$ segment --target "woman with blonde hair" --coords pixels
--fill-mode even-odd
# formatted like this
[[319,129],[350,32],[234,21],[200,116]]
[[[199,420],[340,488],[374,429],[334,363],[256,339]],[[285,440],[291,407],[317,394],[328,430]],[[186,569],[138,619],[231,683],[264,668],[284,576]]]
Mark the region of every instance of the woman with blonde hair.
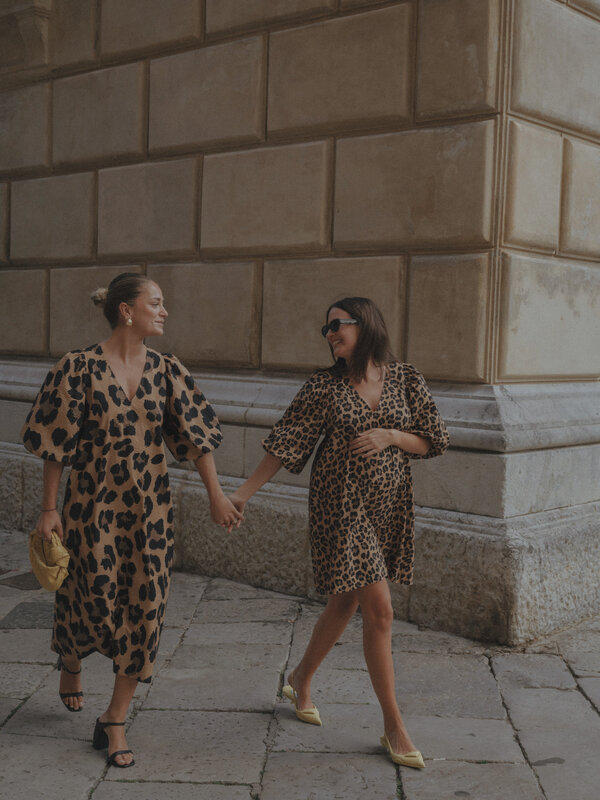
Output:
[[318,370],[308,379],[263,444],[266,454],[250,478],[230,498],[240,512],[255,492],[283,466],[295,474],[302,470],[320,437],[324,437],[315,456],[310,479],[309,516],[312,563],[317,591],[329,597],[325,609],[318,620],[303,658],[289,674],[282,693],[293,702],[299,720],[320,726],[320,713],[311,701],[311,682],[319,666],[360,605],[362,613],[364,654],[372,683],[382,709],[384,733],[380,740],[395,763],[420,768],[425,766],[404,725],[397,703],[391,645],[392,607],[387,580],[402,584],[412,584],[414,549],[414,510],[409,458],[429,458],[443,453],[448,443],[447,432],[423,378],[414,367],[396,361],[390,351],[388,335],[382,315],[371,300],[353,296],[330,305],[322,331],[336,363],[328,369]]
[[[178,358],[146,348],[144,337],[162,335],[167,314],[159,285],[142,275],[125,272],[91,297],[102,308],[113,332],[103,343],[67,353],[50,371],[27,418],[22,434],[26,448],[44,459],[43,506],[35,529],[46,540],[56,530],[71,555],[68,577],[56,593],[52,647],[59,655],[60,695],[69,712],[82,711],[81,660],[96,650],[112,660],[115,677],[113,696],[105,712],[97,719],[92,742],[97,749],[108,748],[108,764],[123,768],[134,765],[133,752],[127,748],[124,729],[126,715],[138,682],[150,682],[156,659],[166,606],[173,555],[173,513],[163,441],[177,460],[193,460],[208,491],[214,521],[230,529],[242,516],[222,493],[211,452],[220,445],[221,435],[216,415]],[[57,494],[63,467],[71,467],[61,518],[57,510]]]

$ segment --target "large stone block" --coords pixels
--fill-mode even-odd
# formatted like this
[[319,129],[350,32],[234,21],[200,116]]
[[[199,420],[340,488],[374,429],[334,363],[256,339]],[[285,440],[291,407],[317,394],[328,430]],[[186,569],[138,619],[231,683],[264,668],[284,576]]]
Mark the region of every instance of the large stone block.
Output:
[[491,120],[454,126],[344,139],[338,141],[335,187],[335,215],[334,242],[337,247],[355,250],[376,247],[430,247],[442,245],[488,245],[491,240],[492,214],[492,186],[495,125]]
[[565,143],[565,166],[563,204],[560,245],[561,251],[600,258],[600,147],[578,141],[567,139]]
[[305,17],[310,17],[333,13],[336,8],[336,0],[206,0],[206,27],[207,35],[211,35],[274,23]]
[[3,353],[46,354],[47,346],[46,328],[47,320],[47,270],[20,270],[0,271],[0,348]]
[[562,170],[562,136],[547,129],[510,120],[509,127],[508,169],[505,217],[505,241],[512,243],[557,249],[558,243]]
[[[218,365],[258,366],[261,280],[258,266],[252,262],[241,263],[189,264],[148,267],[147,274],[161,286],[169,315],[163,337],[151,340],[159,350],[175,352],[184,362]],[[191,336],[190,322],[193,326]]]
[[412,5],[403,4],[367,13],[291,29],[271,34],[269,49],[269,81],[268,128],[270,134],[285,133],[296,129],[316,131],[329,129],[368,126],[383,122],[406,122],[411,116],[411,71]]
[[[262,365],[270,367],[285,367],[303,370],[330,364],[332,360],[329,348],[320,331],[329,304],[346,296],[369,296],[378,304],[385,318],[394,352],[400,358],[403,350],[405,264],[402,256],[371,258],[350,258],[306,260],[266,261],[264,268],[262,331]],[[290,330],[290,314],[301,307],[302,313],[294,318],[293,335],[281,335]]]
[[329,142],[320,141],[285,146],[206,156],[204,161],[200,245],[204,252],[268,253],[282,251],[320,252],[328,248],[330,226],[331,146]]
[[15,74],[36,76],[46,71],[49,60],[50,11],[52,7],[47,1],[43,3],[12,0],[12,2],[3,2],[0,11],[0,75],[8,75]]
[[433,256],[413,257],[410,263],[408,319],[407,360],[415,365],[429,377],[459,381],[483,381],[486,375],[486,347],[488,315],[488,298],[490,290],[490,256],[477,254],[471,255]]
[[9,223],[8,213],[9,197],[8,184],[0,184],[0,262],[4,262],[7,260],[8,248],[8,221]]
[[162,0],[129,0],[125,3],[120,0],[102,0],[101,29],[101,52],[103,56],[112,56],[160,48],[175,44],[185,44],[199,41],[202,34],[202,14],[201,3],[197,0],[171,0],[167,3]]
[[98,160],[102,161],[117,156],[135,157],[142,155],[145,141],[145,71],[142,62],[57,80],[54,85],[53,110],[53,159],[55,163],[65,163]]
[[511,97],[511,108],[571,128],[595,134],[600,133],[600,83],[597,78],[600,71],[600,26],[593,20],[571,9],[548,0],[520,0],[516,7]]
[[48,178],[14,182],[11,188],[11,258],[15,260],[83,260],[91,258],[93,250],[94,224],[95,176],[88,172]]
[[569,5],[581,10],[586,11],[593,15],[600,16],[600,0],[569,0]]
[[151,151],[161,151],[205,147],[221,143],[242,143],[259,141],[264,138],[266,51],[264,37],[254,37],[158,59],[151,62],[150,81],[150,100],[149,145]]
[[426,0],[419,4],[417,79],[417,117],[423,119],[489,112],[497,108],[497,66],[500,35],[500,0]]
[[585,378],[596,379],[600,370],[600,273],[596,267],[553,259],[533,258],[504,254],[502,265],[499,330],[500,336],[498,380],[524,379],[528,377]]
[[49,164],[49,131],[50,86],[47,82],[34,85],[0,93],[0,172],[10,172],[18,170],[42,168]]
[[197,186],[197,159],[183,159],[172,161],[112,168],[99,171],[98,254],[114,256],[147,253],[166,255],[186,255],[194,253],[196,248]]
[[50,269],[50,354],[59,357],[69,350],[80,348],[106,340],[110,334],[110,327],[100,308],[93,305],[89,296],[95,289],[107,286],[114,277],[123,272],[141,272],[141,266],[127,266]]
[[89,63],[95,59],[97,7],[98,0],[54,0],[54,17],[52,21],[51,48],[51,61],[54,66],[62,66]]

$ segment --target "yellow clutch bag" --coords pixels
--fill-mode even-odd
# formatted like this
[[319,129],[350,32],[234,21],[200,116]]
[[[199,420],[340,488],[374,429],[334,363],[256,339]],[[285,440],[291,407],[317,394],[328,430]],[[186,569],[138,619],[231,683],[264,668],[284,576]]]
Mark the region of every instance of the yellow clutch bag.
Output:
[[34,573],[42,587],[50,591],[55,591],[61,586],[67,575],[70,556],[56,532],[52,530],[52,537],[50,541],[43,539],[35,530],[30,533],[29,544],[29,553],[31,565]]

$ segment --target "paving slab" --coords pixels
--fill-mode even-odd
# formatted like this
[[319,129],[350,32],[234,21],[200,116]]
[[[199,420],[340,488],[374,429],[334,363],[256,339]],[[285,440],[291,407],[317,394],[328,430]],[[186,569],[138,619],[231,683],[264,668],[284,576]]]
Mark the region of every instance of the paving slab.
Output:
[[514,653],[509,655],[501,655],[492,658],[492,664],[496,678],[502,687],[511,688],[549,688],[572,689],[576,688],[576,684],[570,671],[562,658],[558,655],[519,653]]
[[12,664],[0,663],[0,692],[4,697],[25,699],[31,695],[53,669],[49,666],[26,664]]
[[487,650],[487,646],[478,642],[447,633],[427,630],[421,631],[414,625],[410,625],[410,630],[392,634],[392,650],[399,652],[429,653],[450,654],[482,654]]
[[290,623],[296,620],[300,603],[287,600],[261,599],[239,599],[234,600],[205,600],[198,605],[193,618],[193,623],[217,623],[276,622],[286,621]]
[[455,655],[394,653],[397,692],[401,711],[406,714],[425,716],[431,715],[504,719],[505,713],[498,688],[486,658],[476,655]]
[[82,747],[80,742],[33,736],[13,735],[2,733],[2,759],[0,759],[0,800],[13,800],[26,797],[38,800],[87,800],[91,790],[100,778],[105,768],[105,757],[90,747]]
[[574,652],[565,655],[566,660],[577,677],[600,677],[600,653],[590,652]]
[[[418,772],[409,768],[400,768],[404,797],[410,800],[457,800],[457,798],[469,798],[476,800],[544,800],[534,775],[528,765],[498,764],[475,764],[456,761],[448,762],[426,762],[426,769]],[[575,795],[567,795],[562,800],[575,800]]]
[[53,601],[49,601],[43,598],[29,600],[20,603],[13,607],[9,613],[4,616],[0,622],[0,629],[25,629],[30,628],[52,629],[53,625],[53,614],[54,606]]
[[0,697],[0,726],[5,723],[9,716],[14,710],[18,708],[23,701],[17,698],[12,698]]
[[271,753],[268,758],[263,778],[263,790],[260,796],[261,800],[364,800],[397,800],[397,780],[394,766],[381,749],[381,755],[352,755],[321,753]]
[[256,599],[260,598],[289,599],[301,601],[305,598],[296,598],[295,596],[278,593],[259,587],[254,587],[250,585],[238,583],[224,579],[215,578],[211,580],[207,587],[204,597],[208,600]]
[[168,665],[153,682],[144,704],[144,709],[164,709],[272,712],[275,701],[279,680],[279,670],[263,667],[244,670],[240,669],[188,668],[181,669]]
[[466,718],[404,715],[404,720],[411,737],[426,759],[441,759],[463,761],[507,762],[521,764],[526,763],[513,730],[508,720]]
[[7,587],[1,587],[5,593],[0,594],[0,621],[17,605],[23,600],[21,593],[17,594],[17,590],[12,590]]
[[376,754],[381,750],[379,739],[383,732],[381,711],[378,705],[370,704],[346,706],[341,704],[319,704],[319,710],[323,723],[322,727],[306,724],[298,720],[295,714],[293,705],[288,701],[282,701],[276,705],[273,750],[283,752],[322,752]]
[[182,643],[186,645],[206,645],[231,643],[250,644],[256,643],[267,644],[288,644],[292,635],[292,624],[287,622],[276,623],[269,622],[265,623],[230,623],[226,624],[214,623],[195,623],[190,625]]
[[172,784],[145,782],[125,783],[118,783],[114,781],[102,781],[92,795],[90,800],[165,800],[166,797],[170,797],[174,800],[252,800],[251,788],[247,786],[211,784]]
[[578,682],[583,692],[599,713],[600,713],[600,678],[592,677],[590,678],[580,678]]
[[26,572],[12,572],[10,576],[2,578],[1,582],[4,587],[8,587],[26,591],[31,590],[38,590],[42,588],[37,578],[31,570]]
[[197,645],[188,645],[182,644],[171,658],[170,666],[180,669],[197,667],[217,669],[249,669],[265,667],[270,668],[275,668],[278,672],[282,671],[286,663],[288,650],[286,645],[261,644],[214,644],[209,647]]
[[166,627],[187,627],[192,618],[196,608],[205,593],[209,580],[200,576],[188,575],[184,573],[173,573],[170,586],[164,625]]
[[0,629],[0,662],[36,663],[45,664],[56,664],[57,656],[50,648],[51,635],[48,629]]
[[[259,782],[265,754],[265,739],[271,718],[271,714],[218,712],[150,711],[141,710],[136,716],[128,734],[129,745],[135,752],[136,765],[128,771],[127,780],[135,780],[139,775],[148,781],[217,782],[255,784]],[[122,780],[122,770],[111,768],[107,776],[111,780]]]
[[[576,796],[578,800],[598,800],[598,788],[600,784],[600,764],[598,757],[600,750],[600,717],[581,693],[575,690],[568,691],[553,689],[514,689],[505,691],[504,696],[510,715],[528,759],[534,768],[548,800],[569,800]],[[577,795],[573,793],[577,786]]]
[[311,691],[313,702],[320,706],[326,703],[342,703],[352,705],[370,703],[377,703],[376,697],[370,681],[368,672],[361,670],[343,670],[321,667],[316,674],[312,682]]
[[[338,642],[331,650],[323,662],[322,668],[336,669],[363,670],[367,669],[363,648],[362,641],[358,642]],[[299,662],[306,648],[306,642],[298,643],[295,634],[294,639],[290,653],[289,661],[290,669]]]

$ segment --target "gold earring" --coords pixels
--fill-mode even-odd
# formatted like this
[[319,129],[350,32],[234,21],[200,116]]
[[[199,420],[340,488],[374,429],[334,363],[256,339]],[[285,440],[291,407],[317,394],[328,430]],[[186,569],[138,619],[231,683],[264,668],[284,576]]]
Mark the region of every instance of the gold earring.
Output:
[[132,318],[128,318],[126,322],[127,327],[128,326],[132,326],[133,325]]

